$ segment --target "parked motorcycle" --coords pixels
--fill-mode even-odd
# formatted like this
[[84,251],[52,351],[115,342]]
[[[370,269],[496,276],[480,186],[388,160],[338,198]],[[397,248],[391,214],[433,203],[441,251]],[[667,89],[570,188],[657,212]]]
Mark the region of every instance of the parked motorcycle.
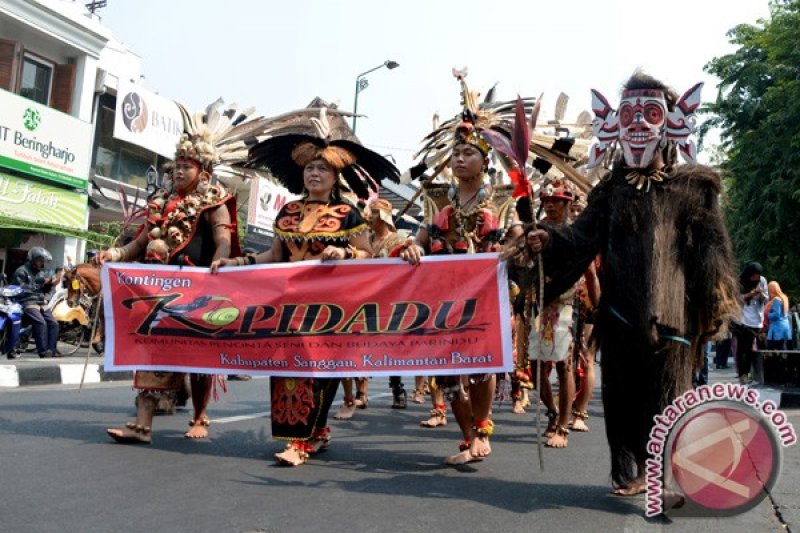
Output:
[[22,305],[18,301],[26,292],[23,288],[15,285],[3,285],[0,289],[0,353],[4,355],[9,359],[15,359],[18,355],[20,351],[18,346],[23,337],[29,336],[30,332],[30,326],[23,327],[22,322],[24,314]]
[[[59,355],[66,356],[72,355],[80,349],[81,345],[87,342],[91,334],[87,310],[92,303],[84,298],[74,305],[70,305],[67,298],[68,290],[63,283],[58,283],[54,292],[44,308],[50,311],[59,324],[59,333],[57,350]],[[4,322],[4,317],[16,317],[16,323],[12,320],[9,324],[7,333],[2,333],[2,352],[10,359],[16,358],[20,353],[27,351],[29,345],[33,343],[31,326],[23,320],[24,315],[22,306],[16,301],[22,298],[28,292],[20,287],[13,285],[8,285],[2,288],[2,302],[6,305],[7,312],[0,303],[0,323]]]
[[[55,319],[59,322],[59,342],[58,353],[65,356],[74,354],[84,343],[88,342],[91,332],[88,312],[92,304],[91,299],[82,294],[76,303],[71,306],[68,297],[68,290],[63,283],[59,283],[47,306]],[[80,283],[74,279],[73,284]],[[76,291],[80,287],[73,287]]]

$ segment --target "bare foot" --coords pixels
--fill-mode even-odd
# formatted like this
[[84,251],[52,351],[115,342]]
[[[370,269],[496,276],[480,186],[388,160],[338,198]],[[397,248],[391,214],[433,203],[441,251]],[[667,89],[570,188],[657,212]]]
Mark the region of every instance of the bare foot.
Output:
[[298,466],[306,463],[309,457],[308,453],[296,447],[292,444],[289,444],[283,452],[277,453],[273,456],[280,464],[288,466]]
[[570,424],[570,430],[578,432],[589,432],[590,430],[583,419],[580,417],[575,417]]
[[479,460],[483,458],[488,457],[491,453],[491,446],[488,437],[483,437],[479,436],[472,439],[470,447],[469,452],[472,457]]
[[633,496],[644,493],[646,490],[646,482],[642,477],[638,477],[630,482],[626,485],[621,486],[613,490],[612,493],[619,496]]
[[545,437],[550,438],[555,434],[557,426],[558,418],[558,413],[554,411],[547,411],[546,415],[548,419],[548,424],[544,434]]
[[334,416],[335,419],[340,420],[346,420],[351,419],[355,411],[356,407],[355,402],[349,403],[345,401]]
[[308,453],[317,453],[326,450],[330,445],[331,438],[330,435],[330,429],[326,427],[315,432],[312,437],[307,443],[308,445],[307,449]]
[[481,461],[484,460],[480,457],[476,457],[471,454],[469,450],[463,450],[457,454],[450,456],[445,459],[445,464],[453,466],[463,465],[468,463]]
[[355,399],[354,403],[356,408],[361,409],[366,409],[368,406],[368,398],[365,396],[360,396]]
[[438,410],[435,409],[431,411],[431,415],[429,419],[419,423],[423,427],[427,427],[431,428],[441,426],[446,426],[447,424],[446,414]]
[[525,408],[530,406],[531,402],[529,397],[528,390],[523,388],[522,391],[522,407]]
[[190,428],[184,435],[185,438],[192,439],[203,439],[208,437],[208,429],[207,429],[210,424],[209,418],[201,418],[203,419],[190,421]]
[[523,406],[523,404],[521,400],[514,400],[512,411],[515,414],[525,414],[526,412]]
[[412,401],[415,403],[419,404],[423,404],[425,401],[424,394],[423,390],[415,389],[413,395]]
[[121,428],[110,428],[106,430],[108,435],[113,438],[116,442],[126,444],[151,444],[152,438],[150,427],[146,426],[139,426],[133,423],[129,423]]
[[550,438],[545,442],[545,446],[552,448],[566,448],[568,444],[568,436],[569,430],[562,426],[557,426],[556,430]]

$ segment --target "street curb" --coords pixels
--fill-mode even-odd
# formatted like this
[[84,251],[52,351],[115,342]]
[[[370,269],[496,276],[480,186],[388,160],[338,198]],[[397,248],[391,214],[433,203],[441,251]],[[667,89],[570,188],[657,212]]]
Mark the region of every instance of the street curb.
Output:
[[[56,363],[43,366],[19,366],[11,364],[0,364],[0,389],[42,385],[62,384],[67,385],[80,384],[84,369],[84,363]],[[94,383],[133,380],[133,371],[113,372],[105,372],[103,366],[99,364],[87,364],[84,383]]]

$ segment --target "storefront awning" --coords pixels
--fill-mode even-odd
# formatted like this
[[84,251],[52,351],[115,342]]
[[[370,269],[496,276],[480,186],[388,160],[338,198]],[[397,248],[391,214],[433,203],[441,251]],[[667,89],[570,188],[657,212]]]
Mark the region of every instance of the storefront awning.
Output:
[[102,247],[110,246],[113,242],[114,238],[110,236],[89,231],[69,228],[52,224],[40,223],[20,220],[3,216],[0,216],[0,229],[15,229],[29,232],[72,237],[84,240],[94,245]]

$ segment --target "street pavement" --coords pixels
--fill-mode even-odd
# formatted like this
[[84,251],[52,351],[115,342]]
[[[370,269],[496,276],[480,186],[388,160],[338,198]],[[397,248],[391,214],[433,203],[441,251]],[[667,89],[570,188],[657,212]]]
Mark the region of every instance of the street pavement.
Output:
[[[299,468],[279,467],[271,458],[283,445],[269,439],[268,379],[254,379],[248,382],[228,382],[229,391],[211,406],[211,438],[202,442],[184,440],[189,411],[156,417],[153,446],[126,446],[112,443],[103,429],[132,419],[134,395],[129,381],[91,384],[79,390],[72,384],[0,389],[0,532],[208,531],[277,533],[319,531],[379,532],[404,531],[480,531],[735,532],[800,531],[800,446],[785,449],[781,478],[770,497],[748,512],[731,518],[644,518],[644,497],[620,498],[609,494],[609,461],[598,389],[589,410],[591,434],[572,433],[567,450],[544,449],[544,472],[539,467],[533,414],[513,415],[508,401],[494,407],[496,427],[491,458],[459,468],[444,467],[441,458],[455,452],[460,436],[453,418],[445,428],[428,429],[419,427],[430,406],[410,404],[408,410],[390,410],[391,399],[386,378],[371,379],[369,409],[357,411],[352,421],[330,421],[334,438],[330,449]],[[712,371],[711,381],[727,381],[734,377],[730,371]],[[800,410],[788,410],[789,420],[800,427]]]

